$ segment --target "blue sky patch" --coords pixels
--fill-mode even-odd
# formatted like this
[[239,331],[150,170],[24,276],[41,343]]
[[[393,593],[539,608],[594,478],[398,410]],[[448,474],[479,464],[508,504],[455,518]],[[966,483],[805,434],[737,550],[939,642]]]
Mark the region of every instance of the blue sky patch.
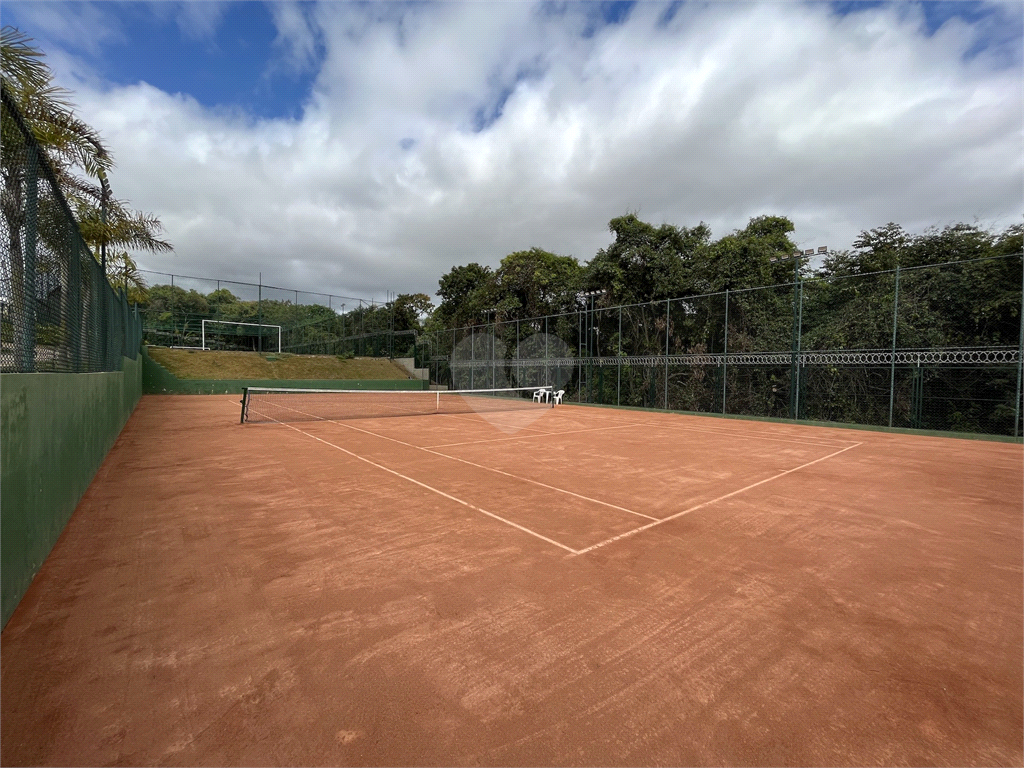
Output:
[[[233,2],[225,4],[211,36],[209,30],[189,29],[182,15],[176,15],[172,5],[133,3],[99,4],[98,10],[113,17],[119,33],[102,41],[99,55],[93,55],[84,45],[64,44],[92,65],[98,74],[114,85],[133,85],[142,81],[171,94],[183,93],[192,97],[205,107],[239,109],[256,118],[299,118],[316,74],[315,68],[302,71],[284,65],[280,59],[281,52],[273,44],[277,34],[270,12],[263,2]],[[22,2],[4,3],[4,23],[16,26],[32,38],[43,51],[50,47],[45,30],[34,30],[29,12],[23,20],[18,17]]]

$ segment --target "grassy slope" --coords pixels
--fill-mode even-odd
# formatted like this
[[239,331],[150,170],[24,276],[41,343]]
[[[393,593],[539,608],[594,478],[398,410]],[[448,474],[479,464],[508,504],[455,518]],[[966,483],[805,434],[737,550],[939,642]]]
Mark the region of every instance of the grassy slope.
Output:
[[386,359],[376,358],[341,359],[334,356],[322,356],[241,352],[204,351],[150,347],[148,351],[150,357],[180,379],[271,379],[294,380],[320,379],[371,380],[397,380],[410,378],[406,370]]

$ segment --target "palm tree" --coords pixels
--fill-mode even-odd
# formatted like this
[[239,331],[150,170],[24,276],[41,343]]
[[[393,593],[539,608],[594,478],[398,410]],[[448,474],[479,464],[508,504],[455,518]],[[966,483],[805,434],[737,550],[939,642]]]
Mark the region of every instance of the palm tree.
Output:
[[[4,86],[45,155],[60,187],[73,207],[84,239],[93,249],[93,255],[102,262],[102,251],[109,246],[164,252],[173,250],[172,245],[156,236],[163,229],[157,216],[129,210],[127,202],[112,198],[107,178],[114,160],[96,131],[74,116],[71,103],[67,99],[69,92],[52,84],[52,73],[42,61],[43,54],[29,45],[31,39],[9,25],[0,34],[0,61]],[[4,141],[4,187],[12,192],[9,223],[11,233],[20,230],[17,214],[23,209],[16,197],[23,185],[24,161],[19,163],[14,155],[25,153],[23,140],[7,142],[8,132],[5,120]],[[77,166],[87,175],[100,181],[98,185],[75,175],[71,170]]]
[[107,272],[111,286],[124,292],[129,303],[142,303],[146,300],[147,292],[147,287],[135,261],[127,251],[116,251],[109,255],[107,261]]
[[[125,201],[107,197],[98,204],[84,196],[72,195],[71,199],[83,238],[101,262],[106,263],[104,251],[110,246],[155,252],[168,252],[174,249],[170,243],[157,237],[162,230],[162,226],[157,216],[130,209]],[[109,194],[109,187],[103,184],[104,197]]]
[[[2,184],[0,207],[7,227],[10,286],[8,290],[15,335],[21,345],[27,314],[25,290],[25,254],[22,239],[26,224],[34,226],[40,241],[56,248],[55,253],[65,253],[79,234],[83,236],[94,258],[104,264],[107,245],[162,251],[173,250],[170,244],[157,236],[162,226],[154,215],[131,211],[126,203],[112,198],[106,176],[113,166],[113,158],[97,132],[74,115],[68,91],[53,84],[53,74],[42,60],[44,54],[30,45],[31,39],[15,28],[7,26],[0,29],[0,82],[3,94],[2,135]],[[58,190],[78,212],[78,222],[68,219]],[[51,175],[55,189],[38,177]],[[86,179],[76,174],[76,170],[84,172]]]

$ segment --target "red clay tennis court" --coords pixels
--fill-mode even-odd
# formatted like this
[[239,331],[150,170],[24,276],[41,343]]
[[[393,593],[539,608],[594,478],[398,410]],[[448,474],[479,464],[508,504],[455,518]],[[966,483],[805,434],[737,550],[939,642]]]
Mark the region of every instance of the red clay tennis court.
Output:
[[240,425],[238,396],[144,396],[45,565],[2,634],[3,764],[180,765],[1020,765],[1024,757],[1024,529],[1021,446],[1015,444],[565,405],[534,410]]

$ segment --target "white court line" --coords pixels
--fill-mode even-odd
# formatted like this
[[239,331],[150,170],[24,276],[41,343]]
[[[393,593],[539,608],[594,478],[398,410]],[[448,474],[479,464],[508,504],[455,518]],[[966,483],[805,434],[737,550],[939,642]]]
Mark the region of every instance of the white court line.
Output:
[[[470,418],[459,414],[449,413],[447,414],[435,414],[437,415],[471,422],[475,424],[484,424],[479,418]],[[529,426],[518,427],[518,428],[531,430],[543,434],[557,434]],[[514,413],[518,413],[514,411],[507,412],[495,411],[490,411],[486,413],[496,416]],[[486,420],[490,420],[490,416],[488,416]],[[482,415],[479,411],[477,415]]]
[[519,476],[494,468],[479,464],[457,457],[419,446],[391,437],[353,426],[347,423],[336,421],[328,421],[330,423],[393,442],[447,459],[460,462],[474,467],[506,476],[514,479],[578,498],[590,502],[655,521],[660,519],[652,516],[637,512],[617,505],[560,488],[527,478]]
[[583,554],[617,541],[673,520],[697,510],[777,479],[784,476],[838,455],[864,443],[856,443],[830,454],[798,466],[716,498],[694,506],[657,521],[626,532],[580,550],[576,554]]
[[563,544],[472,504],[373,461],[291,425],[287,423],[274,420],[279,424],[336,449],[350,456],[441,496],[467,507],[558,547],[574,555],[579,552]]
[[548,432],[537,435],[519,435],[508,437],[455,443],[424,446],[425,448],[434,449],[448,447],[452,447],[490,443],[504,441],[527,439],[546,436],[557,436],[599,431],[605,431],[633,427],[638,425],[631,423],[602,427],[597,427],[588,429],[572,430],[557,432]]
[[[679,424],[674,424],[639,421],[633,421],[628,423],[635,426],[641,426],[651,429],[679,430],[689,432],[700,432],[744,439],[758,439],[793,443],[801,445],[813,445],[830,448],[847,443],[858,445],[863,444],[850,440],[845,440],[838,438],[828,443],[774,436],[761,433],[751,433],[740,430],[728,430],[704,428]],[[672,413],[660,415],[688,416],[691,414],[677,414]],[[573,403],[566,403],[570,405],[581,405]],[[606,421],[615,421],[613,417]],[[586,407],[585,403],[580,407]],[[702,418],[698,416],[694,418]]]

